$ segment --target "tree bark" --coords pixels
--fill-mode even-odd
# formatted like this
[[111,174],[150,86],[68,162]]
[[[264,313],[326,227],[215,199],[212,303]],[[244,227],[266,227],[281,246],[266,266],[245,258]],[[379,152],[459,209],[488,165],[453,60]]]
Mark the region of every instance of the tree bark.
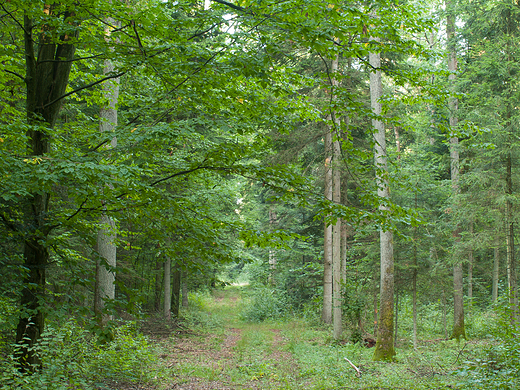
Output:
[[164,263],[164,301],[163,310],[164,316],[166,320],[171,320],[171,260],[168,256]]
[[[343,319],[342,314],[342,305],[343,301],[342,294],[342,270],[341,241],[342,221],[338,218],[332,229],[332,252],[333,274],[333,284],[332,288],[333,294],[333,336],[336,340],[340,339],[343,331],[342,326]],[[341,204],[341,175],[340,164],[341,160],[340,131],[340,122],[334,110],[331,114],[334,125],[331,129],[333,136],[331,140],[333,157],[332,166],[332,174],[333,188],[332,199],[334,203]],[[331,70],[333,87],[339,85],[334,75],[338,72],[339,58],[338,54],[332,62]]]
[[[451,338],[461,339],[460,337],[466,338],[464,320],[463,289],[463,272],[462,265],[458,259],[454,259],[453,273],[454,293],[454,324]],[[458,195],[460,190],[459,185],[459,141],[457,136],[453,136],[453,133],[456,129],[458,122],[457,112],[458,110],[458,98],[452,97],[449,102],[450,114],[449,122],[452,135],[450,135],[451,182],[452,186],[452,192],[454,196]],[[457,70],[457,57],[455,39],[456,39],[455,30],[455,19],[451,1],[446,1],[447,19],[447,35],[449,55],[448,66],[450,73],[449,78],[452,88],[456,77],[455,73]],[[453,233],[456,243],[460,241],[460,231],[458,225]]]
[[98,257],[96,261],[95,293],[94,296],[94,310],[99,326],[104,327],[107,323],[114,317],[105,310],[106,302],[115,299],[115,277],[114,268],[116,265],[116,254],[115,235],[116,227],[113,219],[103,214],[101,220],[101,228],[98,233],[97,240],[97,247]]
[[493,271],[492,278],[492,302],[496,302],[498,298],[498,290],[499,272],[500,254],[499,241],[498,234],[495,240],[494,255]]
[[[325,222],[324,231],[324,270],[323,293],[323,302],[322,321],[327,324],[331,324],[333,317],[333,229],[332,225]],[[333,201],[333,170],[332,166],[333,154],[332,131],[328,127],[324,137],[325,154],[324,195],[327,200]],[[326,120],[329,122],[333,120],[333,115],[329,113]],[[334,88],[334,80],[331,86],[332,91]]]
[[[269,266],[270,270],[269,277],[269,284],[275,287],[276,283],[276,279],[275,274],[276,274],[277,262],[276,251],[273,249],[269,249]],[[269,221],[270,229],[274,231],[277,220],[276,210],[274,210],[274,203],[269,206]]]
[[506,161],[506,192],[507,196],[506,201],[506,253],[507,268],[508,288],[509,302],[512,312],[512,316],[511,320],[513,323],[518,316],[517,278],[514,242],[514,235],[513,208],[511,198],[513,193],[512,178],[512,154],[509,150]]
[[[96,276],[94,310],[99,326],[104,327],[108,321],[113,320],[113,315],[105,311],[105,301],[115,299],[115,270],[117,263],[117,248],[115,242],[117,237],[116,230],[116,225],[114,219],[109,215],[105,211],[101,218],[101,228],[97,237],[97,246],[98,258],[96,262]],[[100,108],[100,132],[114,132],[118,122],[118,113],[116,107],[119,99],[119,78],[115,78],[105,82],[103,86],[103,95],[108,103]],[[103,75],[108,75],[114,73],[114,66],[112,60],[108,59],[104,61]],[[120,27],[120,23],[109,17],[107,19],[108,25]],[[117,145],[117,139],[115,136],[111,142],[110,147],[115,148]],[[109,40],[110,30],[106,28],[105,33],[106,39]],[[112,187],[111,183],[105,185]]]
[[188,288],[186,278],[186,274],[183,274],[182,279],[182,307],[187,308],[189,305],[188,292]]
[[[381,227],[380,234],[380,265],[381,269],[379,318],[378,322],[377,337],[373,360],[383,360],[390,361],[395,357],[394,339],[394,269],[393,246],[393,231],[385,231]],[[385,131],[383,122],[378,118],[373,118],[372,123],[374,130],[375,149],[374,156],[376,175],[377,192],[380,199],[379,211],[388,211],[389,207],[386,202],[390,199],[390,191],[388,177]],[[373,70],[370,75],[371,106],[374,115],[381,116],[382,108],[380,100],[382,95],[381,62],[380,53],[370,53],[369,61]]]
[[470,306],[470,308],[472,304],[473,292],[473,273],[474,255],[473,246],[472,241],[473,243],[473,238],[474,228],[473,221],[470,221],[469,224],[470,246],[468,252],[468,293],[467,293],[469,301]]
[[181,270],[176,264],[176,266],[172,274],[172,283],[171,287],[172,291],[172,314],[175,319],[179,317],[180,304],[181,282]]
[[161,261],[157,261],[156,263],[155,276],[155,282],[154,303],[154,308],[155,312],[160,313],[161,294],[161,290],[163,278],[161,278],[161,274],[162,274],[161,270],[163,267],[163,265]]
[[[28,139],[27,152],[28,158],[38,158],[49,152],[51,141],[47,130],[54,127],[60,111],[62,100],[56,100],[63,95],[68,84],[71,66],[76,46],[70,41],[78,34],[76,29],[72,35],[62,35],[58,44],[52,41],[52,34],[47,30],[55,30],[60,27],[46,26],[46,34],[41,34],[38,39],[33,36],[33,19],[24,15],[24,35],[26,66],[26,110],[28,126]],[[17,350],[16,359],[22,372],[30,371],[41,363],[32,348],[44,330],[44,316],[46,273],[49,257],[46,241],[51,229],[48,216],[50,193],[36,192],[27,196],[24,201],[24,216],[26,229],[24,237],[23,262],[28,272],[24,278],[20,304],[21,309],[16,334],[16,343],[21,347]],[[45,11],[48,15],[65,20],[74,15],[69,10],[55,15],[53,13],[54,6],[45,5]],[[34,45],[36,41],[40,42],[37,57]]]

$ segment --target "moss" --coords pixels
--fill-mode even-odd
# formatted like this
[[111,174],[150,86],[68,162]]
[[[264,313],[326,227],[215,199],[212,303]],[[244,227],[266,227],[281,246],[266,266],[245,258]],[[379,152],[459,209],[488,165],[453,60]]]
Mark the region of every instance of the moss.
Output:
[[389,304],[388,310],[380,312],[380,316],[379,323],[377,339],[374,354],[372,360],[377,361],[395,361],[395,354],[393,335],[393,311],[391,306]]

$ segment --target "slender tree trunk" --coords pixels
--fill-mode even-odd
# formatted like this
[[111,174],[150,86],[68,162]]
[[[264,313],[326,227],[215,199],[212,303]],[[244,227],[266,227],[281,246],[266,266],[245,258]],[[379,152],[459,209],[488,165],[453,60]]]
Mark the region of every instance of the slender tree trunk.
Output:
[[518,316],[517,278],[514,242],[514,235],[513,208],[511,198],[513,193],[512,178],[512,154],[510,150],[507,155],[506,166],[506,192],[507,196],[506,203],[506,245],[507,269],[508,287],[509,301],[512,312],[512,323]]
[[163,311],[165,319],[170,320],[171,318],[171,260],[168,256],[164,263],[164,283],[163,281],[164,289],[164,300]]
[[444,339],[448,339],[447,319],[447,311],[446,294],[444,289],[443,287],[441,300],[442,308],[442,319],[444,334]]
[[399,321],[398,323],[399,317],[399,290],[397,287],[395,290],[395,324],[394,329],[395,327],[394,342],[394,348],[395,348],[397,344],[398,334],[398,327]]
[[[325,223],[324,232],[324,271],[323,294],[323,302],[322,321],[328,324],[332,323],[333,315],[333,225]],[[328,127],[324,138],[325,154],[325,173],[324,194],[325,198],[331,201],[333,200],[333,166],[332,168],[333,153],[332,131]],[[333,115],[329,114],[327,118],[328,123],[333,120]],[[334,80],[331,86],[332,94],[334,93]],[[334,66],[335,59],[332,64]]]
[[473,291],[473,273],[474,255],[473,246],[472,241],[473,243],[474,224],[473,221],[469,221],[469,228],[470,242],[471,242],[468,253],[468,298],[470,303],[470,307],[472,305]]
[[[333,240],[332,238],[332,245],[333,279],[333,337],[337,340],[341,338],[342,332],[342,287],[341,283],[342,275],[341,240],[341,229],[342,223],[339,217],[332,228]],[[341,160],[340,131],[340,122],[336,115],[336,111],[332,111],[331,116],[334,124],[331,130],[333,134],[332,145],[333,161],[332,172],[333,188],[332,199],[334,203],[341,204],[341,175],[340,164]],[[338,70],[339,56],[336,56],[332,63],[331,69],[333,86],[335,88],[338,84],[336,80],[335,75]]]
[[154,302],[154,308],[155,312],[159,313],[160,312],[160,308],[162,284],[163,279],[162,277],[163,262],[159,261],[156,262],[155,277],[155,281]]
[[[70,71],[75,48],[71,42],[77,34],[60,36],[60,44],[53,43],[52,38],[57,27],[47,26],[47,33],[35,38],[33,34],[34,29],[32,17],[24,15],[24,34],[26,69],[26,110],[28,126],[27,136],[28,140],[27,151],[28,158],[39,158],[49,152],[51,140],[47,130],[54,127],[60,111],[62,101],[58,100],[64,93],[68,84]],[[27,271],[24,281],[20,304],[20,315],[16,333],[16,343],[21,346],[16,353],[16,359],[22,372],[30,371],[41,363],[32,348],[44,330],[44,318],[46,269],[48,265],[49,255],[46,241],[51,229],[48,219],[50,194],[42,191],[27,195],[24,201],[24,217],[25,221],[23,259],[24,267]],[[45,13],[58,19],[73,18],[74,14],[68,10],[54,15],[54,6],[44,5]],[[34,42],[39,42],[37,58]]]
[[[325,223],[324,232],[324,271],[323,294],[323,303],[322,322],[330,324],[332,321],[332,271],[332,225]],[[328,131],[325,136],[325,148],[326,152],[325,167],[325,197],[330,200],[332,200],[332,182],[331,159],[331,135]]]
[[98,232],[96,249],[99,255],[96,261],[95,294],[94,295],[94,310],[98,323],[102,327],[106,325],[108,321],[112,320],[112,315],[105,310],[106,302],[115,299],[115,274],[113,269],[116,265],[116,255],[115,234],[116,228],[114,220],[103,213],[101,220],[101,228]]
[[180,305],[181,281],[181,270],[177,265],[173,272],[172,276],[172,313],[174,318],[178,318],[179,316]]
[[[275,273],[276,275],[277,262],[276,251],[273,249],[269,249],[269,263],[270,269],[269,280],[269,284],[276,286],[276,280]],[[271,230],[275,230],[276,226],[277,218],[276,212],[274,209],[274,204],[269,205],[269,223]]]
[[189,306],[188,291],[188,287],[185,274],[183,274],[182,279],[182,307],[186,308]]
[[[380,230],[380,261],[381,270],[380,293],[380,303],[377,339],[373,360],[393,360],[395,355],[394,342],[394,321],[393,317],[394,305],[394,270],[393,247],[393,231]],[[389,210],[387,203],[390,198],[387,162],[385,130],[383,122],[376,117],[372,122],[375,131],[374,135],[375,143],[375,161],[377,192],[381,202],[379,209],[384,212]],[[382,86],[380,66],[381,62],[379,53],[370,53],[370,65],[374,69],[370,75],[370,81],[371,103],[373,114],[377,116],[381,115],[382,109],[380,100],[382,95]]]
[[[459,259],[454,259],[455,263],[453,267],[454,299],[454,326],[451,338],[456,338],[457,340],[461,337],[466,338],[464,320],[463,289],[463,269]],[[455,39],[456,39],[455,30],[455,19],[451,1],[446,1],[447,19],[447,33],[449,56],[448,67],[450,71],[449,80],[453,86],[455,79],[455,73],[457,70],[457,57]],[[459,193],[459,141],[457,136],[450,135],[451,183],[452,181],[452,191],[455,196]],[[450,115],[449,121],[451,131],[453,132],[457,129],[458,119],[457,115],[458,107],[458,101],[454,96],[449,101]],[[456,242],[460,242],[460,231],[458,226],[453,233]]]
[[414,255],[415,259],[414,260],[415,266],[413,271],[412,288],[412,299],[413,321],[413,347],[416,352],[418,346],[417,333],[417,268],[416,261],[417,263],[416,253],[416,249],[414,249]]
[[[417,228],[418,227],[414,226],[413,243],[413,263],[412,286],[412,300],[413,322],[413,347],[416,352],[418,346],[417,333],[417,284],[418,266],[417,243]],[[417,209],[418,205],[417,198],[417,192],[415,192],[415,208]]]
[[493,271],[492,278],[492,302],[496,302],[498,298],[498,290],[499,272],[500,254],[499,241],[498,234],[495,240],[494,255]]

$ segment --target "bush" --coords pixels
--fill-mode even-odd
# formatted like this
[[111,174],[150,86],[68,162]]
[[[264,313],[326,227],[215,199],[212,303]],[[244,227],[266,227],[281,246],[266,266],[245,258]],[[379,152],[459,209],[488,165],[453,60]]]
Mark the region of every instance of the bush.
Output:
[[284,317],[287,312],[288,305],[287,300],[284,294],[278,290],[265,287],[254,289],[249,298],[249,303],[240,314],[240,319],[251,322],[261,322],[267,319],[274,319],[276,320]]
[[469,389],[517,389],[520,382],[520,329],[517,324],[511,324],[511,317],[512,313],[506,302],[497,306],[497,313],[498,321],[495,329],[496,344],[487,350],[481,358],[474,359],[473,361],[466,361],[462,367],[455,374],[462,376],[463,380],[462,387]]
[[72,320],[59,327],[49,325],[34,349],[42,361],[42,368],[31,375],[24,375],[19,372],[12,356],[0,364],[0,388],[4,390],[18,389],[31,390],[38,390],[42,389],[53,390],[79,389],[86,390],[94,389],[100,382],[117,380],[127,382],[150,382],[158,372],[149,369],[156,361],[156,357],[143,335],[137,333],[134,324],[126,324],[114,329],[114,338],[110,343],[99,344],[96,337],[88,332]]

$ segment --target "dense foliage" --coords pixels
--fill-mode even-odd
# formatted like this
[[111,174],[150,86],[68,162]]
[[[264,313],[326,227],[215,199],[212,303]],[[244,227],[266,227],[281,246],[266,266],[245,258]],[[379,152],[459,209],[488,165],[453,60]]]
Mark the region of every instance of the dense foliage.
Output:
[[[519,374],[515,362],[518,307],[515,240],[517,217],[518,59],[519,7],[516,2],[482,0],[450,2],[450,7],[419,2],[253,1],[66,0],[52,3],[12,0],[0,5],[0,339],[3,384],[9,387],[86,388],[102,381],[152,381],[155,355],[131,321],[159,311],[172,298],[174,316],[179,316],[180,296],[242,280],[254,288],[241,318],[248,322],[300,315],[317,324],[323,295],[324,224],[344,223],[341,254],[344,264],[341,288],[345,340],[356,342],[376,336],[379,286],[379,231],[394,231],[395,333],[421,331],[420,319],[434,311],[443,315],[428,337],[448,337],[453,303],[452,266],[461,263],[465,271],[465,300],[468,336],[487,337],[475,319],[480,312],[491,323],[502,321],[490,360],[468,363],[463,375],[484,389],[504,374],[504,387]],[[388,170],[374,165],[374,119],[386,124]],[[382,115],[374,115],[370,100],[370,73],[383,71]],[[328,166],[341,174],[341,202],[324,196]],[[461,175],[455,192],[451,175],[450,139],[457,138]],[[100,268],[115,277],[113,297],[103,295]],[[117,264],[113,266],[103,252],[100,236],[117,250]],[[389,180],[392,197],[381,199],[375,175]],[[446,16],[457,19],[455,39],[445,40]],[[459,70],[450,74],[446,60],[448,48],[456,51]],[[340,155],[328,160],[327,137],[341,145]],[[495,318],[489,308],[501,298],[507,315]],[[381,69],[372,69],[368,53],[381,54]],[[107,110],[117,113],[117,123],[108,123]],[[93,301],[104,300],[101,317]],[[458,116],[458,126],[449,126],[452,116]]]

